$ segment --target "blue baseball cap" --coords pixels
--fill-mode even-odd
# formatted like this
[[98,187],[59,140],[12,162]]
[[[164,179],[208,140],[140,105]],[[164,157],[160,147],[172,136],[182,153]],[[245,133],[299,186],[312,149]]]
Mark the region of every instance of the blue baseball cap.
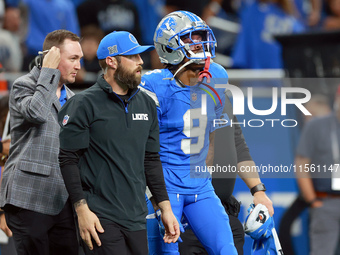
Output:
[[140,53],[150,51],[154,49],[154,46],[151,45],[147,46],[141,46],[138,42],[136,38],[130,33],[125,31],[114,31],[103,38],[100,43],[97,52],[97,57],[99,60],[104,59],[109,56],[125,55],[129,55],[140,54]]

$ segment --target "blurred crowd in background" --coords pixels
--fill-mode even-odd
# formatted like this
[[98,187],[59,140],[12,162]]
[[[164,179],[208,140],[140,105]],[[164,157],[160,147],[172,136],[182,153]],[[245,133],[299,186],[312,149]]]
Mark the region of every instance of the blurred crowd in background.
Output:
[[[57,29],[67,29],[81,36],[84,55],[82,72],[77,75],[78,83],[87,82],[90,73],[98,73],[100,69],[96,56],[96,51],[98,44],[103,36],[115,30],[125,30],[133,33],[142,44],[153,44],[153,36],[156,26],[162,17],[168,13],[177,10],[187,10],[195,13],[200,16],[212,27],[218,42],[216,61],[228,68],[263,69],[283,67],[280,44],[275,40],[274,35],[298,33],[312,31],[340,29],[340,0],[204,0],[200,1],[190,0],[183,1],[175,0],[0,0],[0,61],[6,73],[13,72],[27,71],[29,64],[37,55],[42,48],[43,40],[47,33]],[[155,51],[154,51],[144,56],[144,69],[162,68]]]
[[[57,29],[67,29],[79,35],[84,55],[82,62],[82,68],[77,75],[76,87],[86,88],[94,83],[101,69],[98,63],[96,53],[100,40],[107,34],[113,31],[125,30],[133,33],[141,44],[153,44],[153,37],[156,26],[166,14],[176,10],[185,10],[190,11],[202,17],[213,30],[217,40],[217,49],[215,61],[229,70],[234,69],[280,69],[284,68],[281,45],[274,36],[301,33],[315,33],[340,30],[340,0],[160,0],[0,0],[0,67],[3,71],[0,75],[0,99],[2,91],[9,91],[12,80],[6,80],[5,75],[11,74],[18,77],[29,69],[30,63],[34,62],[36,57],[41,50],[45,36],[50,32]],[[317,80],[316,86],[307,88],[313,92],[328,95],[332,101],[338,84],[335,80],[336,86],[330,87]],[[156,52],[152,51],[142,55],[144,62],[144,69],[162,68]],[[296,65],[308,65],[313,62],[312,68],[316,69],[317,73],[322,73],[322,64],[318,64],[322,58],[318,56],[309,62],[296,58]],[[268,140],[271,145],[266,150],[276,152],[276,146],[267,131],[260,140]],[[331,61],[333,73],[340,74],[340,61]],[[285,254],[294,254],[286,243],[281,233],[280,238],[286,251]],[[280,231],[285,235],[289,235],[290,225],[288,219],[283,226],[288,228]],[[296,190],[295,181],[285,186],[294,187],[287,191]],[[279,155],[281,160],[285,147],[281,146]],[[272,130],[276,140],[278,135],[278,130]],[[256,81],[248,84],[246,80],[245,85],[256,86]],[[287,140],[294,137],[290,134],[283,137]],[[7,113],[8,109],[0,106],[0,110]],[[280,211],[275,209],[277,215],[281,216]],[[333,102],[326,102],[327,106],[331,106]],[[6,246],[1,248],[4,255]],[[265,153],[261,152],[265,157],[270,158]],[[262,137],[257,134],[251,137]],[[236,78],[229,74],[230,79]],[[320,104],[316,108],[320,110]],[[294,136],[297,141],[298,135]],[[254,144],[258,145],[257,140]]]

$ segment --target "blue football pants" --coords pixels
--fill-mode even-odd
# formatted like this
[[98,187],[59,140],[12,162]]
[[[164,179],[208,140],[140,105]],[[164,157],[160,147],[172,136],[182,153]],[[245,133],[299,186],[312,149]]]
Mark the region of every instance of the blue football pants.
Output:
[[[213,190],[202,194],[194,195],[185,195],[168,193],[172,209],[177,218],[181,219],[183,214],[184,214],[191,228],[199,240],[205,248],[209,255],[237,255],[237,251],[234,245],[232,233],[229,222],[229,218],[219,199]],[[152,221],[150,218],[147,222],[147,226],[149,246],[149,255],[161,254],[168,255],[178,255],[178,243],[165,244],[158,230],[157,220]]]

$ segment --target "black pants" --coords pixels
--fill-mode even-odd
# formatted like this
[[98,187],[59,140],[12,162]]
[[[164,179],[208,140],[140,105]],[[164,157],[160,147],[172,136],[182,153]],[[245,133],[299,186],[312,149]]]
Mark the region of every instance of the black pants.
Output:
[[[191,229],[187,230],[183,233],[181,233],[181,237],[183,241],[182,243],[179,243],[179,251],[181,255],[208,255],[207,251],[205,250],[203,246],[196,237]],[[242,224],[238,218],[232,215],[229,215],[229,218],[230,224],[233,234],[234,243],[239,255],[243,255],[244,236],[244,232]]]
[[129,231],[125,229],[111,221],[100,219],[100,222],[104,230],[104,233],[98,233],[99,238],[101,241],[101,245],[102,246],[98,247],[92,238],[93,247],[94,247],[92,251],[90,251],[85,243],[83,243],[84,250],[86,255],[148,255],[147,238],[147,234],[146,229],[138,231]]
[[14,242],[16,249],[18,255],[71,255],[78,254],[78,243],[74,218],[70,202],[67,202],[61,212],[57,215],[53,216],[39,213],[10,205],[5,205],[5,215],[7,224],[13,233]]
[[308,202],[307,204],[301,195],[299,195],[294,201],[290,207],[286,210],[282,217],[280,222],[279,233],[279,239],[281,243],[282,248],[286,255],[287,254],[292,255],[296,254],[296,253],[293,246],[291,232],[291,228],[293,223],[299,216],[304,210],[308,208]]

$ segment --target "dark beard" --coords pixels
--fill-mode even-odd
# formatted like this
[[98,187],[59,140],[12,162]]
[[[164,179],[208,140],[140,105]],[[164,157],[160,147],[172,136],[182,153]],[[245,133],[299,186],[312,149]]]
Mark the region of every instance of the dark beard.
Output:
[[133,89],[137,88],[141,81],[141,77],[137,77],[136,74],[136,70],[135,70],[132,72],[130,72],[121,66],[121,64],[119,64],[114,74],[114,79],[120,87],[124,90],[129,89]]

